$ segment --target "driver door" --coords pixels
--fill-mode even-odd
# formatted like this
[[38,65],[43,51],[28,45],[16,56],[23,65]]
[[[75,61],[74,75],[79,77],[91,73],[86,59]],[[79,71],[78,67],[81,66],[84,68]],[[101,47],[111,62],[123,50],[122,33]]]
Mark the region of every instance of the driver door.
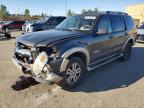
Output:
[[[98,22],[95,27],[95,31],[94,31],[96,35],[94,36],[93,36],[92,51],[92,61],[94,62],[98,60],[103,59],[111,55],[112,55],[113,51],[112,53],[112,46],[113,44],[111,39],[112,33],[112,26],[110,16],[106,15],[102,15],[104,16],[101,16]],[[104,34],[104,32],[102,33],[103,30],[106,30]],[[97,33],[99,32],[101,31],[101,33]]]

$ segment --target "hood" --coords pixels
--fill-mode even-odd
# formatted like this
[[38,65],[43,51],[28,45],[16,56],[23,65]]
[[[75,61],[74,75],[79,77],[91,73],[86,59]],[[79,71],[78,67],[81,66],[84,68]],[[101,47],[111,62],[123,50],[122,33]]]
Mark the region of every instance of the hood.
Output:
[[76,32],[64,30],[51,29],[53,30],[50,30],[42,31],[38,32],[28,33],[20,36],[15,39],[17,40],[15,41],[20,42],[28,46],[32,46],[32,47],[36,46],[41,43],[46,43],[46,45],[47,45],[53,42],[66,38],[72,37],[83,33],[79,32]]

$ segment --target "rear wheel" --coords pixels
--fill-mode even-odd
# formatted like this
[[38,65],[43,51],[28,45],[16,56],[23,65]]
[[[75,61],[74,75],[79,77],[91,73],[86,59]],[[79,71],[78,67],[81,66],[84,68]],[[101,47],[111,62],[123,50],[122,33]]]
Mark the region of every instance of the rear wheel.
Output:
[[131,55],[132,49],[132,44],[129,42],[128,42],[124,49],[122,54],[124,55],[120,58],[122,59],[120,60],[125,61],[129,59]]
[[82,76],[82,75],[84,71],[84,63],[83,62],[80,58],[76,57],[72,57],[74,58],[70,58],[69,61],[69,62],[63,75],[64,77],[64,79],[59,83],[60,85],[61,86],[65,89],[71,89],[75,87],[80,83]]

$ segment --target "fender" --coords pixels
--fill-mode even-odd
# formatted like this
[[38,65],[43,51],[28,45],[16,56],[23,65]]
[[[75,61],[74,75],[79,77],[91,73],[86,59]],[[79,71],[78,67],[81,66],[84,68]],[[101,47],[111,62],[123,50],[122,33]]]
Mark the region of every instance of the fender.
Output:
[[64,58],[64,59],[60,68],[60,72],[63,72],[65,69],[69,61],[67,58],[71,55],[77,52],[80,52],[85,54],[87,62],[86,61],[87,66],[90,62],[90,56],[88,50],[84,48],[80,47],[76,48],[73,48],[65,52],[61,57]]

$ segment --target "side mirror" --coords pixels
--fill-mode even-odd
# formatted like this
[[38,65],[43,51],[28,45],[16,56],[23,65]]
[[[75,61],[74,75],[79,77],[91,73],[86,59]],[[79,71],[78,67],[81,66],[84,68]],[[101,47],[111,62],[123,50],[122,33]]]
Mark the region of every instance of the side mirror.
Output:
[[96,34],[101,35],[108,34],[108,29],[104,28],[100,28],[100,30],[99,28],[97,33],[96,31]]

